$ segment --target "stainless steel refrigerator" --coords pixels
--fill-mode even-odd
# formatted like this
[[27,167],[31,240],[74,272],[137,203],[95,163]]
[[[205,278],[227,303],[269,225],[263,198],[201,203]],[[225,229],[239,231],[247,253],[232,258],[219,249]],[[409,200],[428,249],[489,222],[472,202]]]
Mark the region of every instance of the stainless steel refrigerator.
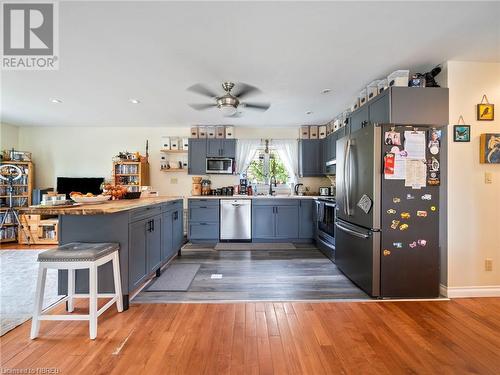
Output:
[[439,156],[440,148],[431,150],[427,145],[433,130],[429,127],[410,128],[403,126],[375,126],[371,124],[338,140],[336,147],[337,160],[336,191],[336,263],[340,270],[364,291],[375,297],[438,297],[439,290],[439,172],[434,171],[431,183],[419,188],[405,187],[405,179],[386,179],[384,175],[384,158],[396,146],[384,138],[387,133],[392,131],[399,134],[400,149],[404,151],[405,131],[424,131],[426,135],[425,154],[426,178],[431,178],[427,169],[430,162],[434,162],[433,168],[439,170]]

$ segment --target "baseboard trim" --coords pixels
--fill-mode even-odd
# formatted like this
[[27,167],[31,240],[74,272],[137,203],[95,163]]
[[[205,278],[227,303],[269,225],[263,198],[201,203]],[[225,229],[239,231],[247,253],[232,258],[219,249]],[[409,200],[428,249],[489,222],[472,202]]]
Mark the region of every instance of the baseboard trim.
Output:
[[439,287],[440,296],[448,297],[447,291],[447,287],[444,284],[440,284]]
[[447,287],[441,284],[440,287],[440,293],[445,296],[449,298],[456,298],[479,297],[500,297],[500,285],[488,286],[462,287]]

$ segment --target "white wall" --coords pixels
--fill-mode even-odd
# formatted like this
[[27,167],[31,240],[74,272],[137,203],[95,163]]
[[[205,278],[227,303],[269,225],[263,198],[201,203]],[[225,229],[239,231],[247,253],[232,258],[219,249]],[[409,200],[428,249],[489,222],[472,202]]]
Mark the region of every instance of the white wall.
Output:
[[[448,228],[447,244],[448,248],[448,296],[475,295],[500,295],[500,165],[479,164],[479,138],[481,133],[500,133],[500,63],[484,63],[449,61],[445,70],[449,94],[450,124],[448,128],[448,182],[447,186]],[[480,102],[483,94],[487,95],[490,102],[497,105],[496,121],[476,121],[476,104]],[[453,124],[456,124],[460,115],[464,117],[466,124],[471,125],[471,143],[453,143]],[[485,271],[485,258],[493,259],[493,271]],[[493,184],[485,184],[485,172],[493,174]]]
[[[80,177],[100,177],[111,178],[112,170],[112,158],[120,151],[128,151],[145,153],[146,140],[149,140],[150,166],[151,185],[163,195],[187,196],[191,193],[191,177],[185,172],[164,173],[160,171],[160,146],[161,136],[172,136],[187,137],[190,132],[190,128],[160,127],[142,127],[135,127],[19,127],[19,148],[32,152],[36,170],[35,185],[41,188],[55,186],[57,176]],[[237,138],[298,138],[298,128],[236,128],[235,133]],[[211,176],[212,186],[219,187],[238,184],[238,176]],[[317,191],[319,186],[327,186],[331,183],[325,178],[306,178],[301,181],[313,191]]]
[[19,128],[16,126],[5,124],[0,123],[0,150],[6,150],[14,148],[17,149],[18,147],[18,142]]

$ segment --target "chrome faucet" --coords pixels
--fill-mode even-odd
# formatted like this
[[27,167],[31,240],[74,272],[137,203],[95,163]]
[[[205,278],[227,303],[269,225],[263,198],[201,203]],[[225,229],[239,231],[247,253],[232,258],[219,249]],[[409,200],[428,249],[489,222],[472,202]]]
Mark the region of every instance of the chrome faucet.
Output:
[[273,181],[274,179],[274,187],[277,187],[276,177],[274,175],[270,177],[269,188],[269,195],[272,195],[276,192],[272,189]]

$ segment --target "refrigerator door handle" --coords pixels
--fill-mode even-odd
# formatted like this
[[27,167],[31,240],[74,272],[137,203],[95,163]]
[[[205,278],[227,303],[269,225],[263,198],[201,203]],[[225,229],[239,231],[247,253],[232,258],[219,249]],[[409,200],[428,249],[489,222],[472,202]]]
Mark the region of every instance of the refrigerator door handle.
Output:
[[346,208],[347,202],[346,194],[347,196],[346,179],[346,166],[347,152],[349,139],[347,139],[344,149],[343,171],[342,186],[344,193],[342,199],[343,197],[343,210],[345,215],[347,216],[347,212]]
[[345,186],[346,208],[346,215],[350,217],[350,193],[351,185],[350,181],[351,175],[350,159],[351,145],[351,139],[348,139],[347,144],[347,148],[346,152],[345,161],[344,173],[346,176],[344,179]]
[[335,222],[335,226],[341,230],[347,233],[360,238],[368,239],[371,236],[363,233],[361,233],[346,227],[341,224],[338,223],[340,222]]

